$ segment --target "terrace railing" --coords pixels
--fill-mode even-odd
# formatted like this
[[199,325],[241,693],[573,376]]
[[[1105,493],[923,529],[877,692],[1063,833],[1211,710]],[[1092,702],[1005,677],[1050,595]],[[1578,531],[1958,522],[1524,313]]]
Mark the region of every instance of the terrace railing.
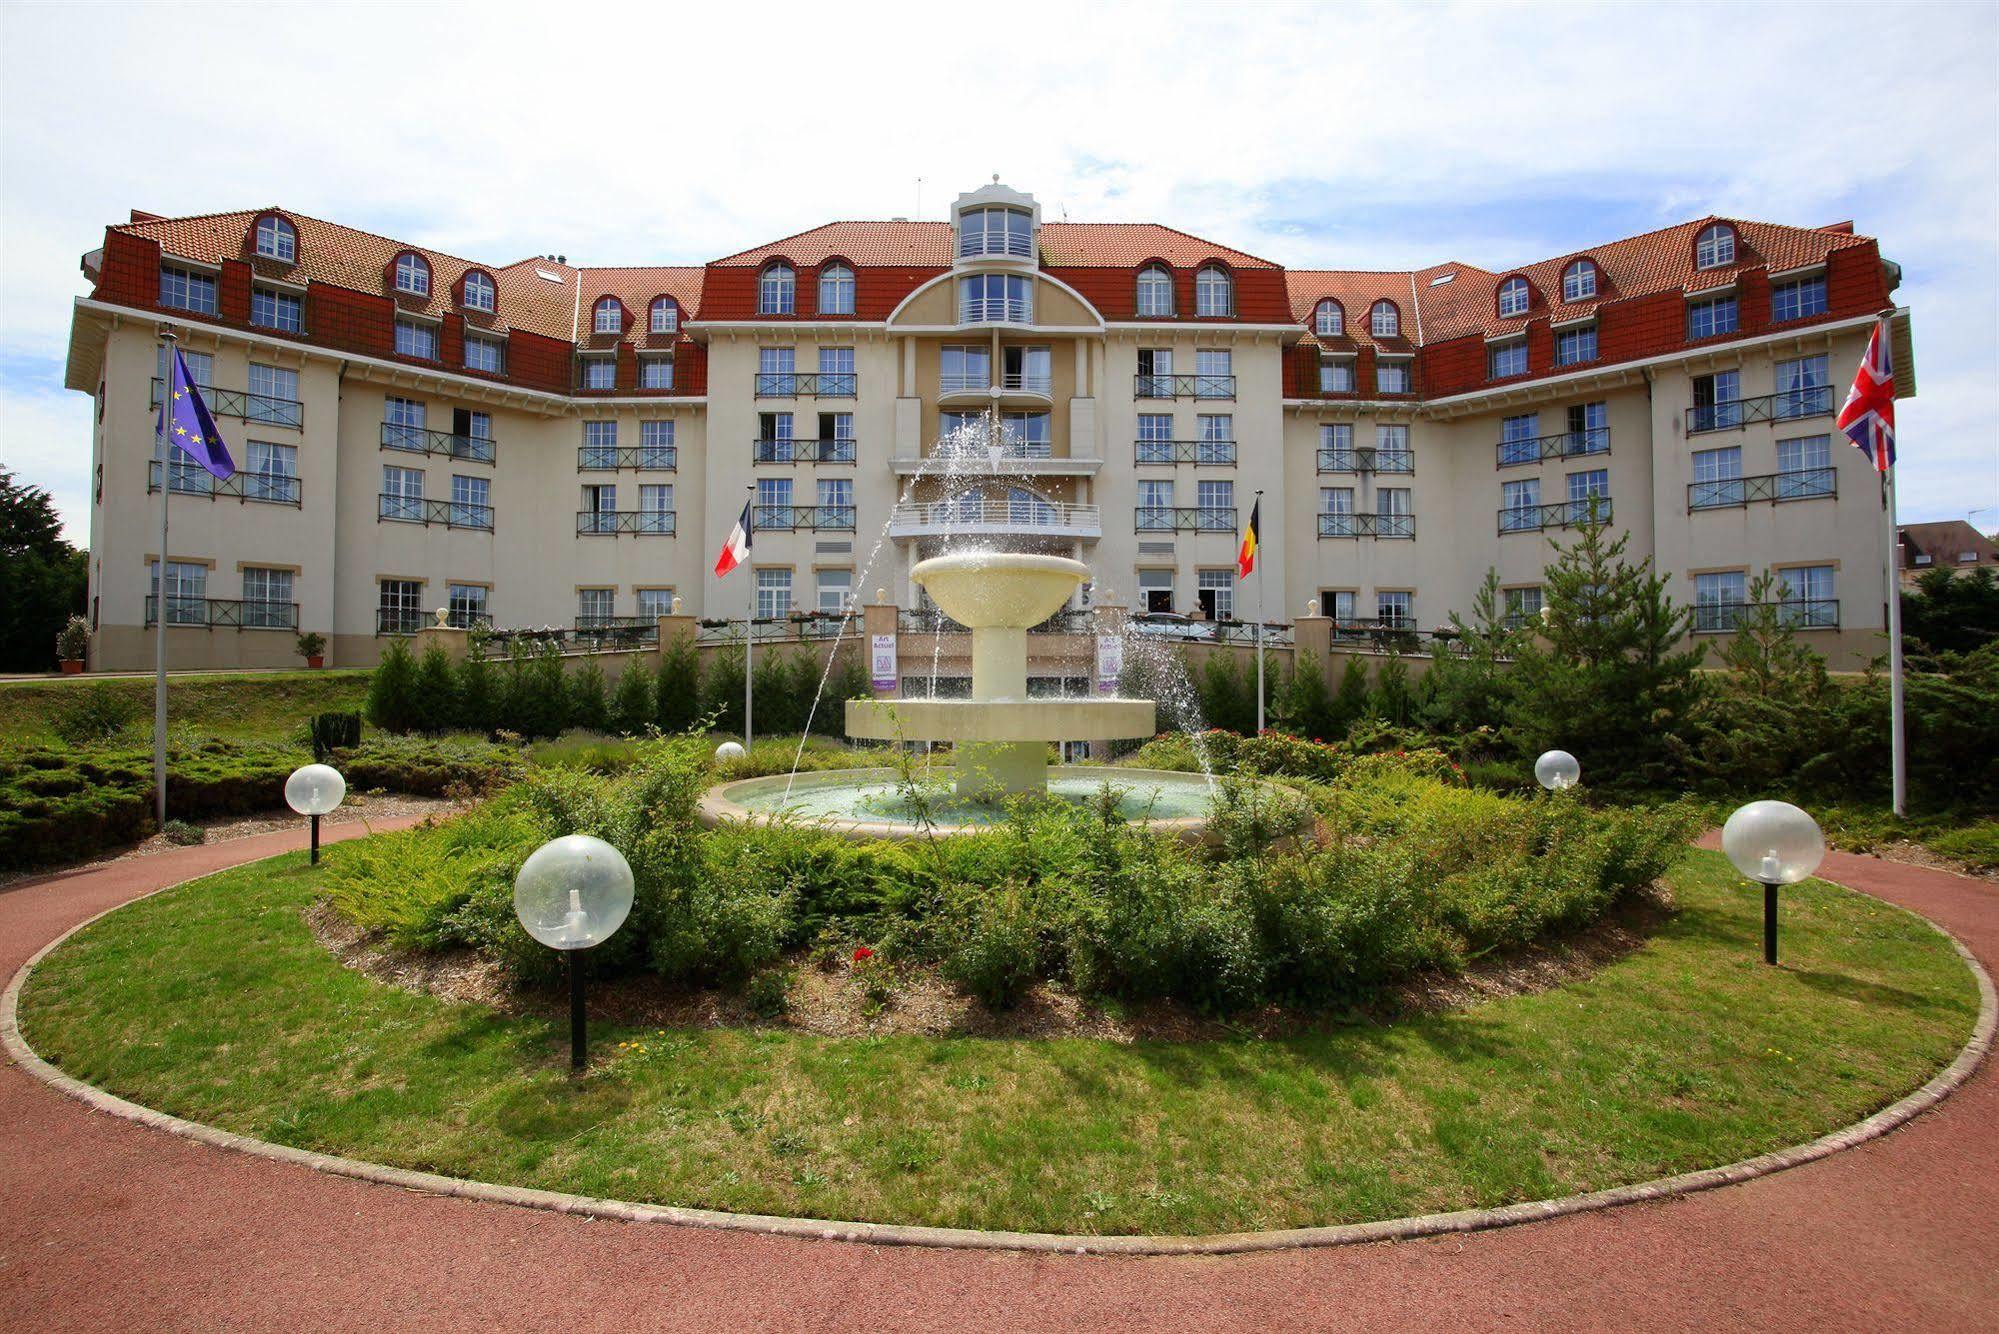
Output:
[[[302,403],[298,400],[206,386],[200,386],[202,398],[213,415],[237,418],[251,423],[302,429]],[[157,407],[163,392],[163,381],[156,377],[151,380],[150,406]]]
[[[296,630],[299,622],[298,605],[294,602],[258,601],[170,595],[166,599],[168,625],[218,628]],[[145,625],[156,625],[158,618],[158,596],[149,593],[145,598]]]
[[1373,538],[1392,539],[1413,538],[1415,534],[1415,515],[1403,513],[1322,513],[1317,516],[1317,536],[1322,539],[1355,538]]
[[1823,385],[1782,391],[1772,394],[1709,404],[1694,404],[1689,407],[1686,419],[1686,433],[1690,435],[1741,428],[1754,423],[1782,421],[1829,414],[1832,410],[1832,386]]
[[1610,428],[1604,427],[1528,438],[1502,440],[1496,444],[1497,466],[1501,468],[1535,463],[1546,460],[1606,454],[1610,449]]
[[[174,494],[198,495],[210,498],[227,498],[300,507],[301,503],[301,479],[286,474],[237,472],[227,479],[218,479],[195,463],[174,463],[170,471],[171,487]],[[160,490],[161,464],[157,459],[149,462],[148,493]]]
[[1774,503],[1837,496],[1836,470],[1826,467],[1743,477],[1692,482],[1687,487],[1689,511],[1746,506],[1758,502]]
[[495,458],[495,441],[489,436],[461,435],[404,424],[384,422],[381,426],[381,444],[383,448],[429,455],[441,455],[464,461],[493,463]]

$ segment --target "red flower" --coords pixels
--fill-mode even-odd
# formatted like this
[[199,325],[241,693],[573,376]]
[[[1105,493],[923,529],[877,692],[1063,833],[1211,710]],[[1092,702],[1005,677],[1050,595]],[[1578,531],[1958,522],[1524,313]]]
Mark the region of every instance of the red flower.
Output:
[[861,946],[856,948],[852,956],[854,961],[858,963],[874,957],[874,951],[870,948],[866,946]]

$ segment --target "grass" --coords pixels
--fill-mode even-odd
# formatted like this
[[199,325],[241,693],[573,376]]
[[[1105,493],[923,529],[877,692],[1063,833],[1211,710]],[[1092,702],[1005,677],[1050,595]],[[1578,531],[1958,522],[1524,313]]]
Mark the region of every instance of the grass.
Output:
[[[366,693],[369,673],[365,669],[175,676],[168,679],[169,718],[172,725],[189,725],[207,735],[232,739],[288,741],[303,733],[306,718],[318,712],[361,710]],[[61,680],[0,682],[0,738],[23,745],[57,740],[48,722],[60,703],[80,690],[103,690],[127,700],[136,724],[150,737],[154,683],[150,678],[103,679],[88,676]]]
[[298,856],[240,868],[131,906],[83,932],[40,966],[24,997],[24,1025],[35,1047],[72,1074],[154,1107],[274,1141],[455,1175],[612,1197],[753,1212],[1081,1233],[1196,1233],[1355,1221],[1561,1195],[1731,1161],[1852,1123],[1922,1083],[1962,1045],[1977,1010],[1975,984],[1947,942],[1914,916],[1819,881],[1786,892],[1782,970],[1760,964],[1760,902],[1713,853],[1698,853],[1673,876],[1680,909],[1645,948],[1580,983],[1387,1026],[1354,1024],[1291,1040],[1117,1045],[1087,1040],[827,1039],[774,1030],[595,1031],[593,1072],[571,1080],[561,1021],[502,1015],[385,987],[337,966],[300,920],[317,878]]

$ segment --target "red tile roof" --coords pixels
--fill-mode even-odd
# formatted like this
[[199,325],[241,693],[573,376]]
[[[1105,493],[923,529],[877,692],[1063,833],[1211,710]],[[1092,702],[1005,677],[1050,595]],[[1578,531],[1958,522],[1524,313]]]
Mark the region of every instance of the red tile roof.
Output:
[[[1349,350],[1364,346],[1393,351],[1404,351],[1414,342],[1416,331],[1410,273],[1395,271],[1348,271],[1286,270],[1286,281],[1294,319],[1306,325],[1306,342],[1323,344],[1330,350]],[[1394,302],[1400,314],[1402,334],[1400,338],[1376,340],[1371,332],[1370,315],[1375,302],[1384,299]],[[1317,304],[1328,297],[1340,303],[1344,316],[1344,337],[1321,339],[1316,332]]]

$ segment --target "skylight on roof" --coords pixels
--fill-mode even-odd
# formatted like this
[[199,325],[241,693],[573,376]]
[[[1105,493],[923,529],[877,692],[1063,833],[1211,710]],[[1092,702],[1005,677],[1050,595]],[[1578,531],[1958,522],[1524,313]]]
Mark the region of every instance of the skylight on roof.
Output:
[[538,278],[561,285],[564,281],[562,275],[537,267],[534,272]]
[[1430,285],[1434,287],[1446,284],[1452,281],[1456,276],[1454,271],[1434,276],[1430,281]]

